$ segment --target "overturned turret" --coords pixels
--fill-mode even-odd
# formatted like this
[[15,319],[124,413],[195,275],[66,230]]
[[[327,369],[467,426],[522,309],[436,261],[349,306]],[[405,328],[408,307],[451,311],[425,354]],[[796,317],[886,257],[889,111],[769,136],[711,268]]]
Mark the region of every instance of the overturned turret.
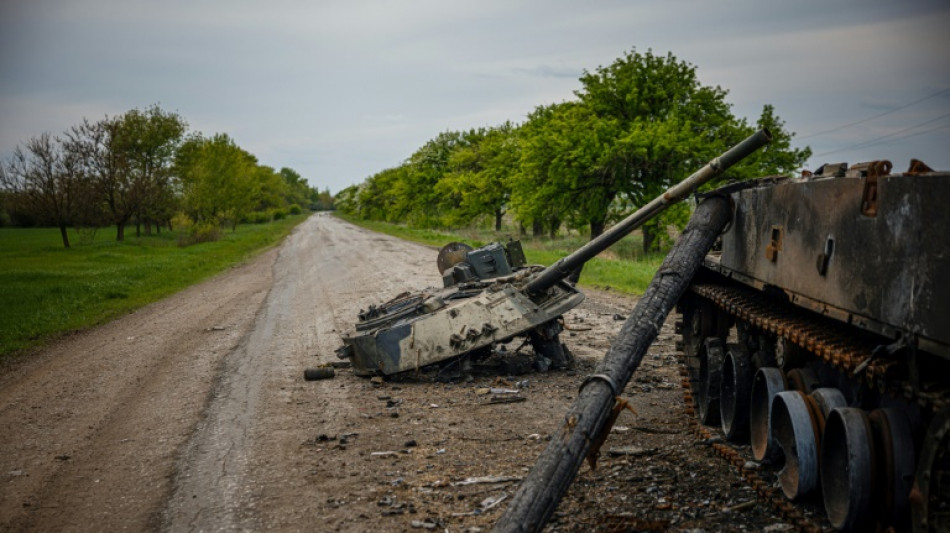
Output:
[[519,242],[493,243],[474,250],[461,243],[451,243],[440,251],[437,261],[444,287],[401,294],[389,301],[361,312],[354,330],[343,335],[344,345],[337,351],[340,358],[351,358],[356,373],[360,375],[391,375],[466,356],[489,352],[495,343],[506,343],[517,337],[526,337],[535,350],[537,367],[563,368],[571,364],[570,355],[558,338],[561,315],[584,301],[584,296],[565,280],[576,269],[638,227],[768,142],[770,138],[768,130],[761,130],[735,146],[598,237],[549,267],[527,265]]

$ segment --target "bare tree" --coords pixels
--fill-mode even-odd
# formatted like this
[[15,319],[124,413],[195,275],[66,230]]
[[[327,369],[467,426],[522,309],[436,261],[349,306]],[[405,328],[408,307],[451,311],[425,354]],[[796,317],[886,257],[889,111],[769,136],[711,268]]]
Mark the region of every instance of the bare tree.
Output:
[[64,247],[70,247],[67,229],[75,212],[75,205],[83,179],[80,161],[76,156],[63,148],[63,142],[46,132],[37,137],[30,138],[23,147],[17,146],[4,171],[0,176],[4,188],[20,195],[28,204],[29,209],[60,229]]
[[118,118],[106,117],[94,123],[85,118],[82,124],[72,127],[67,134],[68,140],[67,145],[69,151],[79,156],[86,174],[90,178],[93,187],[107,207],[111,222],[116,228],[116,241],[124,241],[124,228],[136,211],[135,196],[132,192],[132,185],[125,160],[117,145],[117,138],[120,125]]

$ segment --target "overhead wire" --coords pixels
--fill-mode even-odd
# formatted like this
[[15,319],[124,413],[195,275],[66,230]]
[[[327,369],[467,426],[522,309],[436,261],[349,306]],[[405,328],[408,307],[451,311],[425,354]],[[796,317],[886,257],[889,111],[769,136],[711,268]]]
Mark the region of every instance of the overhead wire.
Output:
[[946,87],[934,93],[929,95],[878,114],[853,122],[849,123],[830,129],[797,137],[798,141],[835,132],[874,120],[911,106],[939,96],[950,91],[950,87]]
[[[914,130],[919,128],[946,118],[950,117],[950,113],[946,113],[942,115],[912,126],[872,139],[849,146],[817,154],[811,157],[820,157],[844,151],[867,147],[897,136],[909,131]],[[942,125],[925,131],[928,132],[935,131],[946,127],[946,125]],[[904,137],[912,137],[926,132],[917,132]]]

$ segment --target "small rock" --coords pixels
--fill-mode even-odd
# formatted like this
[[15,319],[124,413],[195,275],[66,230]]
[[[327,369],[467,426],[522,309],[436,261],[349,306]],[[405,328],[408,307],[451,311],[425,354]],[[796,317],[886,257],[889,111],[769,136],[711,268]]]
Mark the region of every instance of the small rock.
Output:
[[657,449],[648,449],[633,445],[626,446],[620,446],[611,448],[608,450],[608,454],[615,457],[620,456],[635,456],[633,457],[653,455],[657,452]]
[[371,452],[370,456],[375,457],[384,457],[397,456],[398,454],[397,452],[393,451],[377,451],[375,452]]
[[416,440],[408,440],[403,446],[408,448],[411,447],[415,447],[418,445]]
[[757,462],[753,461],[749,460],[751,461],[746,461],[743,466],[743,470],[758,470],[761,468],[761,464]]

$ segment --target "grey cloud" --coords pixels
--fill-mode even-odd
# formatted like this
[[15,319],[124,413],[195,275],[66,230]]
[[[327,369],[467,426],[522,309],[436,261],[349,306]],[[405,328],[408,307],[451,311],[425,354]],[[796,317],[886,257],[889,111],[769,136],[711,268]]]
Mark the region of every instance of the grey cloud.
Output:
[[[440,131],[522,121],[535,106],[573,98],[582,71],[606,65],[631,48],[673,54],[696,65],[702,82],[727,88],[736,113],[754,120],[765,104],[773,104],[790,129],[804,133],[830,129],[905,103],[950,85],[949,5],[941,1],[843,0],[839,2],[743,0],[713,7],[701,0],[575,2],[562,0],[516,3],[500,0],[456,4],[430,0],[394,3],[382,0],[252,2],[189,1],[129,2],[114,0],[49,1],[45,2],[3,2],[0,6],[0,158],[25,138],[46,131],[57,133],[86,117],[95,118],[158,102],[186,117],[195,131],[228,133],[266,165],[294,167],[315,185],[336,191],[399,162]],[[917,123],[917,112],[937,116],[950,105],[946,96],[894,113],[870,124],[805,141],[818,153],[845,148]],[[898,161],[912,152],[934,166],[950,169],[946,129],[898,139],[842,155],[852,159],[883,154]]]

